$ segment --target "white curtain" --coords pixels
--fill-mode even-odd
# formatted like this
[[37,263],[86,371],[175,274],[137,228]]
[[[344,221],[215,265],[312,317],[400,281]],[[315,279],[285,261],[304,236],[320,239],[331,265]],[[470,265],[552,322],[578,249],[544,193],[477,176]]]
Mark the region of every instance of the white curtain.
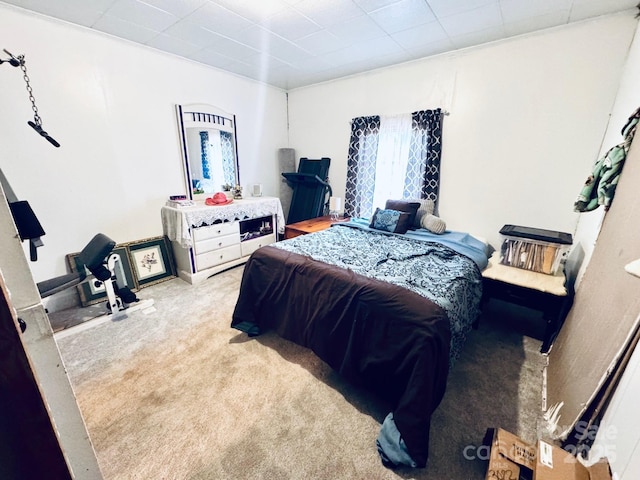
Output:
[[387,199],[401,199],[403,195],[412,135],[412,114],[403,114],[392,116],[381,116],[377,156],[375,182],[373,201],[373,211],[369,213],[372,215],[376,207],[384,208]]

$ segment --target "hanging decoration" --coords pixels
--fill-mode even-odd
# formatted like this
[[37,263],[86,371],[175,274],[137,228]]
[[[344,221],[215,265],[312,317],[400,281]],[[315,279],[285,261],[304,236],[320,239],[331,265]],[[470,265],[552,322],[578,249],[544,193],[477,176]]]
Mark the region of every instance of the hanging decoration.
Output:
[[606,211],[610,208],[621,173],[640,118],[640,107],[629,118],[621,132],[624,138],[623,142],[611,148],[596,162],[579,195],[574,205],[574,210],[581,213],[596,210],[601,204]]

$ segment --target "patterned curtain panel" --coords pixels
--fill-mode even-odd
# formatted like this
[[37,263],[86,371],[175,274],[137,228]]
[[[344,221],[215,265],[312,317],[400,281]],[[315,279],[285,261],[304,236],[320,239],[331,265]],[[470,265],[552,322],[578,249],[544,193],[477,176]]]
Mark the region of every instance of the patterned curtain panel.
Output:
[[442,115],[440,109],[412,112],[412,130],[410,150],[404,189],[403,198],[420,198],[433,200],[435,204],[435,212],[437,213],[439,190],[440,167],[442,143]]
[[[440,109],[413,112],[403,127],[400,118],[373,116],[352,119],[351,137],[349,147],[345,201],[345,214],[352,217],[370,217],[375,207],[383,207],[385,199],[375,197],[387,196],[409,199],[413,198],[434,199],[436,214],[438,210],[439,184],[442,141],[442,113]],[[379,185],[376,185],[376,174],[379,178]]]
[[200,131],[201,150],[201,154],[202,172],[203,178],[207,179],[211,178],[210,164],[209,155],[209,146],[208,148],[209,140],[209,135],[207,131]]
[[373,209],[373,202],[377,154],[380,124],[380,116],[356,117],[352,121],[348,158],[345,199],[345,215],[352,217],[369,216]]
[[236,184],[235,173],[235,165],[232,138],[232,134],[229,132],[220,131],[221,148],[224,180],[224,184],[234,185]]

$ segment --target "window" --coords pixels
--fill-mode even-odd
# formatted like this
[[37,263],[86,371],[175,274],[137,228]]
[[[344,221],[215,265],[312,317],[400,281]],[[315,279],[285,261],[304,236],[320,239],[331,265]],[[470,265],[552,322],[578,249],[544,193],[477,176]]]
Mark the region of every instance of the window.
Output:
[[359,117],[352,120],[351,138],[349,148],[345,204],[345,214],[354,217],[370,217],[377,206],[383,207],[387,199],[428,198],[434,200],[437,209],[439,186],[441,143],[442,113],[440,109],[415,112],[411,114],[392,116],[379,116]]

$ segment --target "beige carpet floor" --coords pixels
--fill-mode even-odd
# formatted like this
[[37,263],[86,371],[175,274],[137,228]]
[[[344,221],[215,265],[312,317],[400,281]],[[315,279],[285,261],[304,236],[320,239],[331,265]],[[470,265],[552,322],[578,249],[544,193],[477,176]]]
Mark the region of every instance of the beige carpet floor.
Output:
[[72,329],[57,339],[105,479],[367,479],[484,479],[486,464],[477,451],[487,427],[501,427],[534,441],[540,409],[543,356],[538,353],[541,342],[522,333],[535,333],[539,321],[533,313],[505,308],[504,304],[489,302],[478,330],[472,331],[462,355],[451,370],[445,398],[433,417],[429,462],[425,469],[388,470],[381,464],[374,443],[388,407],[367,392],[348,385],[311,352],[269,333],[253,339],[229,327],[243,269],[239,266],[193,287],[178,278],[141,290],[138,297],[154,300],[153,311],[137,311],[119,320],[103,322],[74,334]]

